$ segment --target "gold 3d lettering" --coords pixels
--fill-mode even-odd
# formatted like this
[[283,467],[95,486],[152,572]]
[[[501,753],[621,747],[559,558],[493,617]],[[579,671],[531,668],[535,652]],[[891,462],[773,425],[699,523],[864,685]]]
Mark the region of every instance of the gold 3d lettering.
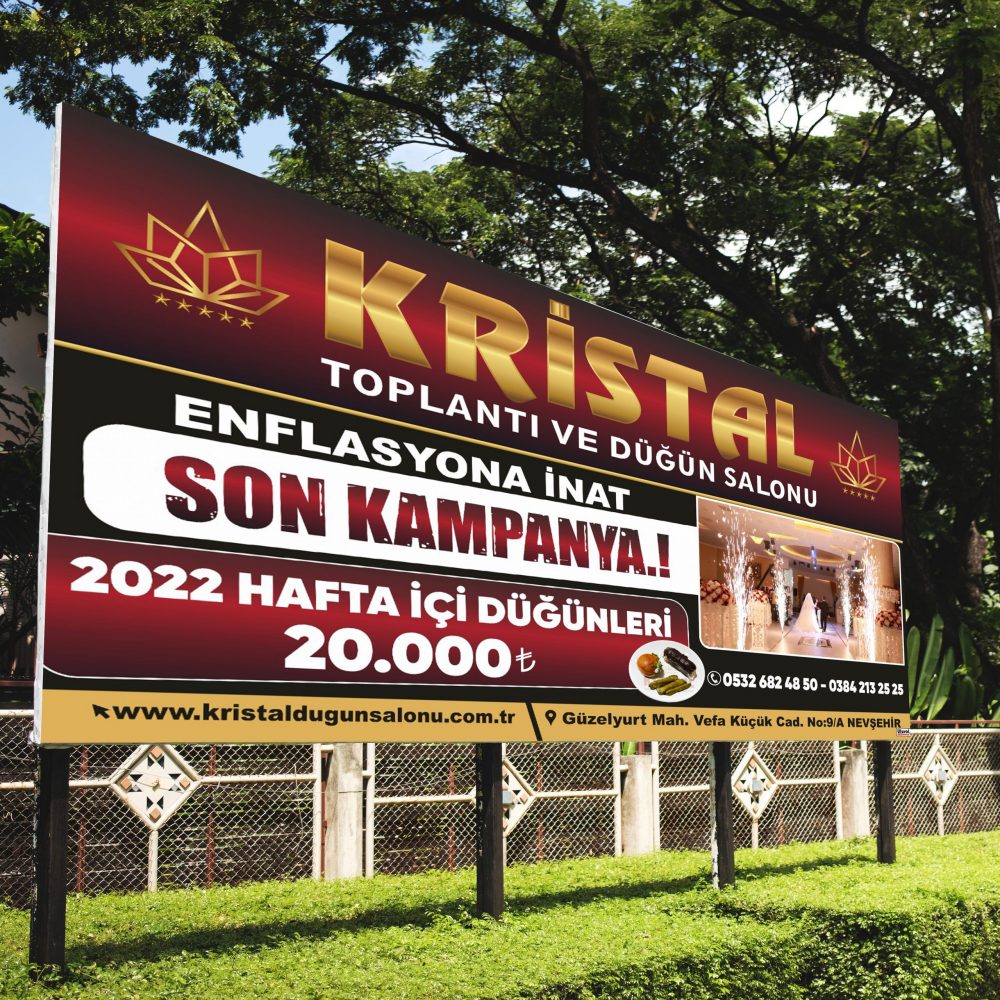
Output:
[[367,283],[364,279],[364,252],[333,241],[326,240],[326,290],[325,335],[327,339],[357,347],[363,347],[364,331],[364,313],[367,312],[389,355],[399,360],[426,367],[430,364],[400,308],[402,302],[427,275],[387,260]]
[[[531,339],[531,328],[523,313],[506,301],[449,281],[433,296],[438,303],[445,372],[475,383],[485,370],[509,400],[522,403],[536,399],[542,390],[549,403],[575,410],[581,374],[596,381],[600,391],[585,391],[586,403],[592,416],[622,424],[636,423],[642,415],[644,398],[635,389],[635,380],[647,377],[663,382],[664,434],[673,441],[690,442],[692,408],[710,405],[712,438],[720,455],[727,460],[742,457],[766,465],[773,458],[779,468],[810,477],[815,461],[796,452],[793,405],[781,399],[768,400],[760,391],[735,385],[710,394],[704,372],[654,354],[640,360],[631,346],[603,336],[577,337],[568,304],[549,299],[545,328],[545,390],[527,380],[533,370],[522,359]],[[408,298],[427,278],[426,274],[385,258],[374,272],[363,251],[331,240],[326,241],[325,339],[356,348],[365,347],[365,316],[391,358],[429,369],[432,365],[404,310]],[[577,369],[580,353],[587,364]]]
[[[519,371],[513,356],[527,345],[529,338],[528,326],[521,313],[505,302],[448,281],[439,300],[445,307],[446,372],[471,381],[478,379],[478,358],[482,359],[498,385],[511,401],[522,402],[534,399],[535,394]],[[480,319],[487,321],[493,327],[485,332],[478,332]]]

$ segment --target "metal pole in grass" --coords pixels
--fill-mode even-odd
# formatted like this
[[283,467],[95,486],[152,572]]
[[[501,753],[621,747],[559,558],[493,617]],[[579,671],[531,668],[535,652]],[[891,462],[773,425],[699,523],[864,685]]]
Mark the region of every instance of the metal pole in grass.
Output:
[[498,743],[480,743],[476,750],[476,814],[477,916],[501,917],[504,907],[504,858],[502,768],[503,745]]
[[878,818],[877,841],[877,855],[879,863],[894,863],[896,858],[894,797],[892,770],[892,744],[888,741],[874,741],[875,765],[875,793]]
[[64,978],[66,973],[65,946],[67,875],[69,769],[70,749],[40,747],[38,751],[35,790],[33,873],[29,947],[29,974],[36,980],[52,977]]
[[711,812],[711,842],[713,885],[717,888],[735,884],[735,858],[731,778],[732,771],[731,758],[731,742],[712,742],[710,746],[709,761]]

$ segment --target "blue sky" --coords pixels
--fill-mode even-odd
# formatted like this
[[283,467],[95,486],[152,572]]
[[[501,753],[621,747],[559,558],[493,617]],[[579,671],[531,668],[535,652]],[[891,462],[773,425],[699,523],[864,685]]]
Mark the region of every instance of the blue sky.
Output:
[[[32,213],[39,221],[49,223],[49,205],[53,130],[47,128],[9,104],[5,98],[0,98],[0,146],[3,150],[3,169],[0,175],[0,201],[19,211]],[[269,152],[276,146],[288,143],[288,128],[286,119],[276,119],[261,124],[248,131],[243,139],[243,155],[217,154],[213,157],[252,173],[262,174],[269,164]],[[177,128],[159,128],[152,134],[170,141],[177,142]],[[16,81],[13,73],[0,76],[0,93]]]
[[[49,206],[53,132],[11,105],[2,95],[4,90],[16,82],[16,73],[0,74],[0,147],[3,153],[0,174],[0,202],[18,211],[32,213],[38,220],[48,224],[50,215]],[[242,136],[242,156],[226,153],[213,154],[213,158],[261,176],[270,164],[270,151],[278,145],[290,145],[287,119],[279,118],[256,124]],[[393,158],[413,169],[425,169],[448,158],[449,154],[420,145],[400,146]],[[178,127],[162,127],[152,131],[154,136],[177,143]],[[141,69],[129,70],[141,84]]]

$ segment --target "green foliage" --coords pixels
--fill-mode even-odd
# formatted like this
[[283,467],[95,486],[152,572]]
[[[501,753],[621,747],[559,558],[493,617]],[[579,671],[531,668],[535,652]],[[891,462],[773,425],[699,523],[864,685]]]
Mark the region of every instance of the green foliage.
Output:
[[41,436],[42,396],[30,390],[26,399],[0,390],[0,424],[9,440],[0,452],[0,677],[16,676],[31,679],[32,658],[22,646],[23,639],[33,631],[35,620],[35,602],[41,473]]
[[[929,630],[927,642],[919,668],[919,672],[915,674],[912,666],[908,667],[911,678],[911,713],[916,714],[925,711],[939,667],[938,663],[944,626],[940,616],[935,616]],[[913,646],[914,657],[912,662],[916,662],[919,651],[920,634],[916,631],[916,642]],[[907,642],[907,653],[911,651],[911,644],[915,629],[911,629]]]
[[367,1000],[530,998],[537,1000],[626,1000],[655,997],[665,1000],[807,1000],[976,1000],[997,995],[1000,953],[1000,833],[899,841],[897,865],[878,865],[872,842],[827,843],[737,853],[738,886],[720,893],[710,889],[705,853],[665,852],[640,858],[586,859],[507,869],[508,912],[499,923],[470,917],[475,875],[439,873],[335,882],[270,883],[200,891],[70,898],[68,933],[71,981],[54,989],[31,985],[25,973],[28,914],[0,908],[0,995],[13,998],[72,997],[363,997]]
[[47,290],[48,274],[48,229],[27,214],[18,214],[0,204],[0,321],[43,308]]
[[[31,658],[22,643],[34,626],[41,459],[41,429],[42,397],[32,389],[23,397],[7,391],[2,384],[11,370],[0,356],[0,424],[6,444],[0,449],[0,678],[14,675],[30,677]],[[26,214],[17,214],[0,204],[0,322],[44,308],[48,276],[48,229]]]
[[981,704],[981,690],[968,674],[959,674],[955,679],[955,688],[952,695],[954,704],[953,717],[957,719],[964,719],[979,718],[984,716],[984,708]]
[[936,679],[933,684],[927,708],[927,718],[932,719],[939,715],[952,691],[952,687],[955,676],[955,655],[953,650],[949,648],[945,652]]
[[[979,681],[982,672],[980,660],[973,644],[971,634],[964,624],[959,629],[959,654],[951,647],[942,650],[944,626],[941,616],[935,616],[931,624],[922,657],[920,653],[922,641],[921,633],[915,626],[910,628],[906,637],[906,656],[909,686],[911,716],[932,719],[938,718],[969,719],[986,717],[987,711],[985,688]],[[950,711],[941,716],[947,706]]]

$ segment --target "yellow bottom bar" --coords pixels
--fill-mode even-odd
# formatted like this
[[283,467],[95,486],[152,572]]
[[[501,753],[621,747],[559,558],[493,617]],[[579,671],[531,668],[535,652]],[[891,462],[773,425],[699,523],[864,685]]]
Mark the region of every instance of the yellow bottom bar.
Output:
[[138,743],[163,742],[274,743],[349,742],[428,742],[463,741],[478,742],[533,741],[535,736],[526,705],[522,703],[432,701],[255,695],[182,695],[150,692],[45,690],[42,697],[41,740],[43,744]]
[[543,740],[635,740],[639,739],[728,741],[754,739],[780,740],[893,739],[908,737],[909,718],[906,714],[713,709],[705,709],[664,705],[654,709],[617,707],[573,706],[535,703],[534,708]]
[[[528,705],[516,702],[474,702],[255,695],[192,695],[149,692],[47,690],[42,694],[41,741],[44,745],[213,742],[224,743],[419,742],[529,742],[537,739]],[[639,707],[536,703],[532,706],[541,738],[546,741],[600,740],[893,739],[908,736],[909,718],[904,714],[699,709],[673,706]]]

